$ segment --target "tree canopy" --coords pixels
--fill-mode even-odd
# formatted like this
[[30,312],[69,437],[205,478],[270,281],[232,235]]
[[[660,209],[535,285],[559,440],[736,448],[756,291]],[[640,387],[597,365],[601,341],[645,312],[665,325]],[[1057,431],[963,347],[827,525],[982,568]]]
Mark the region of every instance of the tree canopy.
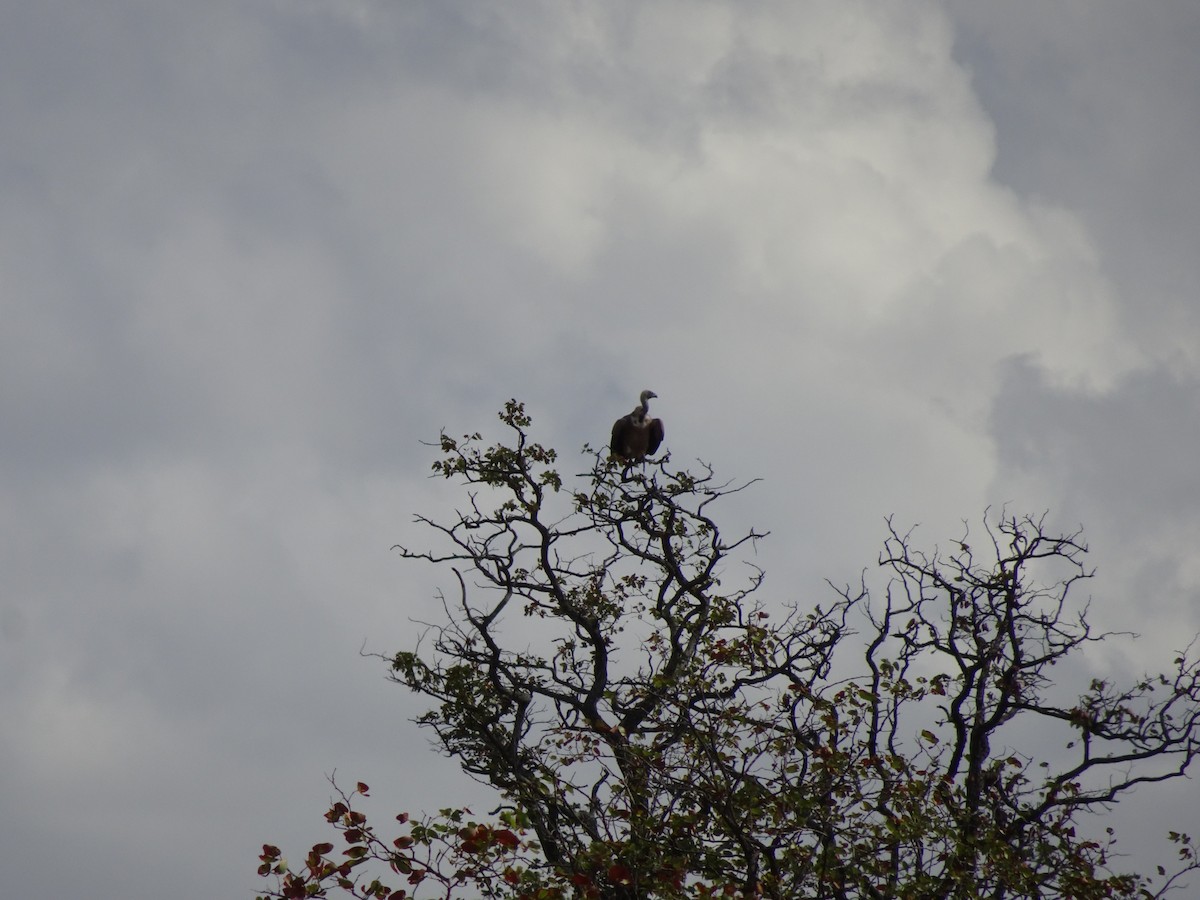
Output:
[[395,833],[373,826],[363,809],[368,787],[339,788],[325,819],[341,836],[312,846],[299,866],[288,864],[277,846],[264,845],[259,872],[274,884],[264,897],[615,898],[1048,898],[1162,898],[1199,866],[1188,835],[1164,832],[1171,867],[1125,872],[1100,814],[1141,784],[1183,777],[1200,751],[1200,667],[1189,650],[1178,653],[1164,672],[1121,684],[1085,676],[1080,684],[1058,683],[1054,674],[1082,671],[1082,664],[1057,667],[1089,644],[1121,637],[1093,631],[1080,584],[1091,577],[1081,533],[1054,533],[1043,518],[1000,514],[942,549],[921,550],[912,533],[892,526],[879,561],[889,576],[882,590],[831,587],[824,599],[766,599],[762,573],[745,558],[760,533],[725,534],[716,516],[721,503],[750,485],[719,480],[709,466],[678,469],[669,458],[627,466],[585,447],[591,471],[564,480],[554,450],[535,441],[524,406],[511,400],[500,415],[509,437],[491,445],[479,434],[442,438],[435,473],[465,485],[463,506],[444,519],[417,517],[435,536],[430,549],[398,548],[402,557],[439,566],[452,590],[443,597],[444,620],[423,627],[415,644],[387,657],[391,678],[431,701],[420,721],[468,774],[496,789],[496,808],[486,815],[455,808],[415,817],[400,813]]

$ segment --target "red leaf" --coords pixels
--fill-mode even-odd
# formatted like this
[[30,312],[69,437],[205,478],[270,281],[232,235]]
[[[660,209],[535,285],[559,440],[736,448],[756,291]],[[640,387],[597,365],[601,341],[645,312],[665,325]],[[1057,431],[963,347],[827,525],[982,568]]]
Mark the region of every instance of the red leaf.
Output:
[[344,803],[340,802],[335,803],[326,814],[327,821],[332,822],[338,819],[348,811],[348,807]]
[[626,867],[620,864],[614,864],[609,869],[607,875],[610,880],[619,884],[627,884],[631,883],[632,877],[631,871]]
[[357,782],[356,789],[358,793],[363,795],[367,795],[369,791],[368,785],[362,782]]
[[517,836],[511,830],[503,829],[493,833],[493,838],[494,842],[509,848],[514,848],[519,846],[520,842]]

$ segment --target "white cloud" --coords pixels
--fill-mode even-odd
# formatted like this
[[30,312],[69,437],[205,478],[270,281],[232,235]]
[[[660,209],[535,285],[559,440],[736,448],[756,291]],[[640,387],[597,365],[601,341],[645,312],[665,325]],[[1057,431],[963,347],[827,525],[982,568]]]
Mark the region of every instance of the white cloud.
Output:
[[[6,579],[0,630],[16,688],[0,691],[0,710],[25,728],[5,758],[40,783],[55,760],[66,784],[131,781],[147,765],[163,785],[177,764],[206,775],[195,833],[218,828],[229,806],[250,803],[302,842],[319,824],[320,776],[336,766],[358,779],[380,771],[422,802],[459,789],[404,720],[412,703],[354,655],[366,635],[380,652],[405,645],[434,594],[435,574],[401,566],[386,547],[414,538],[409,516],[450,509],[455,492],[428,476],[425,438],[488,427],[504,398],[523,397],[572,472],[581,443],[599,444],[642,386],[657,389],[676,460],[710,459],[727,475],[767,479],[728,514],[774,530],[760,557],[778,598],[812,597],[873,561],[887,512],[936,540],[1023,484],[1034,507],[1091,491],[1099,520],[1117,508],[1104,490],[1126,463],[1113,456],[1076,484],[1051,461],[1087,452],[1086,432],[1043,436],[1081,402],[1111,425],[1161,323],[1128,333],[1131,308],[1092,217],[996,180],[998,129],[960,58],[954,25],[934,3],[639,3],[573,6],[550,2],[524,7],[465,4],[231,4],[152,13],[133,3],[113,22],[62,41],[50,20],[25,12],[26,42],[0,37],[0,110],[19,126],[0,159],[6,198],[0,241],[0,412],[7,423],[0,472]],[[1180,515],[1158,529],[1165,585],[1164,622],[1197,576]],[[63,734],[96,735],[96,756],[83,762]],[[1040,366],[1032,384],[1013,385],[1012,358]],[[137,859],[133,835],[106,837],[117,858]],[[46,808],[64,817],[74,798],[47,787]],[[1013,462],[1018,444],[1037,457],[1019,480]],[[338,728],[307,724],[314,706],[337,719]],[[230,856],[224,885],[251,883]],[[245,875],[252,871],[254,837],[247,824]],[[1173,318],[1178,347],[1195,331]],[[81,884],[60,872],[56,896]],[[1132,459],[1154,459],[1151,447],[1130,446]],[[149,880],[144,895],[160,895],[170,882]],[[1161,495],[1138,515],[1168,510]],[[1142,403],[1166,403],[1159,384]],[[4,796],[34,802],[10,782]]]

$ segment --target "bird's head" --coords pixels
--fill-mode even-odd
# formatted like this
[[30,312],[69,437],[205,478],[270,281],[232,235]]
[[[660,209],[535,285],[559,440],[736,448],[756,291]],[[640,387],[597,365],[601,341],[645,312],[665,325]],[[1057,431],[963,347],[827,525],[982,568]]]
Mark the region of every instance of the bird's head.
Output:
[[643,406],[646,404],[649,399],[656,398],[658,395],[654,392],[650,390],[643,390],[640,395],[640,400]]

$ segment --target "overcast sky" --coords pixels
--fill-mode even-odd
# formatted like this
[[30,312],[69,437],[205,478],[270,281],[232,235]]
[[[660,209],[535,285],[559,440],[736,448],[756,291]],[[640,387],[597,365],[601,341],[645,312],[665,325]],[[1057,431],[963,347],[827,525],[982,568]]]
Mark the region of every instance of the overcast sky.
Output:
[[[431,617],[438,574],[403,563],[388,548],[422,541],[412,514],[445,515],[456,494],[427,476],[438,431],[491,430],[504,399],[525,399],[541,438],[563,450],[568,473],[650,386],[675,460],[707,459],[726,477],[765,481],[729,503],[728,518],[773,532],[759,553],[772,599],[817,603],[875,561],[889,513],[932,547],[1000,503],[1087,531],[1099,577],[1090,584],[1096,621],[1143,635],[1090,659],[1101,673],[1163,667],[1200,627],[1200,303],[1194,293],[1200,270],[1200,4],[1097,2],[486,2],[0,0],[0,892],[15,899],[248,897],[260,844],[272,840],[293,855],[323,837],[328,772],[373,785],[376,814],[453,805],[480,795],[408,720],[422,709],[359,652],[408,648],[413,618]],[[1139,866],[1170,859],[1141,848],[1173,827],[1200,831],[1200,795],[1190,783],[1141,792],[1127,814]]]

